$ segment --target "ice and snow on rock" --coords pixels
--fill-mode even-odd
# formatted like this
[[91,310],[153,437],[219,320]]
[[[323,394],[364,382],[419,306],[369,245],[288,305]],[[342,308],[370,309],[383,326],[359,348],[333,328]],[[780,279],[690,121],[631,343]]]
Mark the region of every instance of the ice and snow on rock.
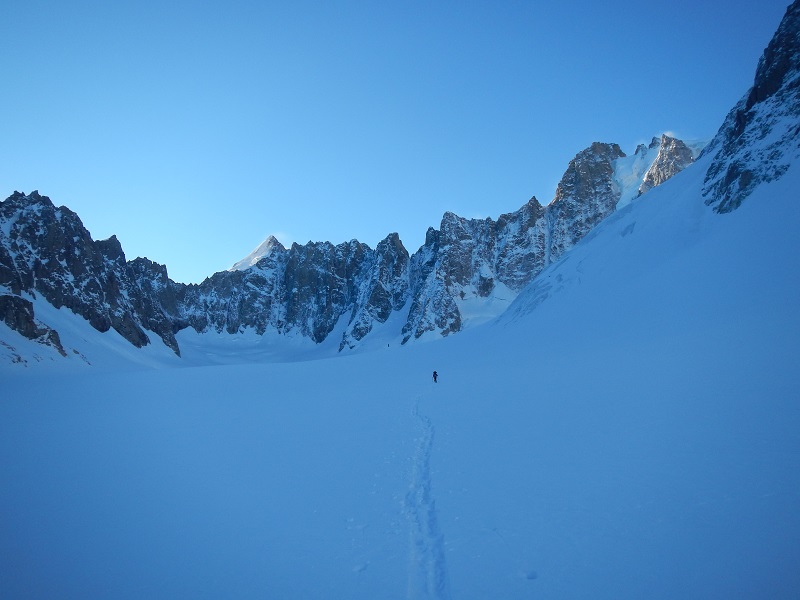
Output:
[[719,212],[725,213],[734,210],[761,184],[779,179],[800,156],[800,3],[794,2],[789,7],[775,35],[765,50],[759,62],[752,87],[728,115],[718,133],[705,152],[714,157],[706,176],[703,191],[706,202]]
[[620,210],[639,195],[639,188],[647,172],[655,160],[658,152],[658,145],[654,145],[655,137],[649,146],[640,143],[634,154],[617,159],[614,163],[614,181],[619,191],[619,199],[616,206]]
[[275,248],[285,249],[275,236],[271,235],[249,254],[245,257],[230,267],[229,271],[236,271],[248,269],[258,263],[261,259],[269,256]]

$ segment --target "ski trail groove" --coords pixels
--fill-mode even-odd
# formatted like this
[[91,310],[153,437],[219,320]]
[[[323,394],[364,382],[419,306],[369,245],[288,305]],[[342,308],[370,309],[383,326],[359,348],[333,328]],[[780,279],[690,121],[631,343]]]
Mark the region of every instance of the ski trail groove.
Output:
[[418,398],[411,413],[419,422],[420,432],[413,460],[410,487],[405,499],[405,511],[411,527],[410,536],[410,556],[408,598],[412,600],[426,599],[445,600],[450,599],[443,535],[439,527],[435,503],[431,489],[431,478],[430,463],[435,431],[430,418],[419,412],[420,399]]

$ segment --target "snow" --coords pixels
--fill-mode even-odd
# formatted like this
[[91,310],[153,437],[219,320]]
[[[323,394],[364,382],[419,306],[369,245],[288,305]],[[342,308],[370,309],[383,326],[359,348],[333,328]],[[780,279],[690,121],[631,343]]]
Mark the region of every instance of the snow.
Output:
[[270,236],[249,254],[245,257],[231,266],[228,270],[231,271],[245,270],[253,266],[263,258],[270,255],[275,245],[279,243],[277,239],[272,236]]
[[56,309],[42,298],[22,295],[33,303],[36,320],[52,326],[58,331],[60,340],[68,355],[65,359],[53,348],[25,338],[0,321],[0,339],[5,340],[13,349],[0,345],[0,373],[10,376],[20,369],[18,364],[8,362],[7,356],[18,355],[30,369],[38,372],[43,368],[56,373],[80,372],[91,366],[100,369],[128,370],[145,368],[161,368],[182,365],[174,352],[162,343],[157,335],[151,332],[146,332],[149,338],[156,342],[139,349],[112,329],[105,333],[98,332],[84,319],[65,308]]
[[0,218],[0,237],[9,237],[12,229],[20,215],[16,214],[10,219]]
[[500,281],[494,281],[492,292],[486,297],[480,297],[473,286],[466,287],[464,298],[456,297],[455,301],[461,315],[463,330],[486,322],[496,317],[504,312],[517,294]]
[[[613,182],[620,194],[615,210],[620,210],[629,204],[639,196],[639,191],[645,176],[656,160],[661,148],[660,142],[652,147],[641,144],[642,151],[613,160],[614,171]],[[690,150],[695,161],[702,151],[708,144],[708,140],[682,140]],[[675,136],[667,132],[666,135]]]
[[210,334],[179,333],[184,360],[157,343],[138,351],[112,332],[100,335],[67,314],[48,315],[70,348],[81,335],[108,341],[87,359],[95,365],[64,372],[33,361],[28,369],[3,363],[0,408],[0,581],[6,597],[49,598],[632,598],[794,598],[800,583],[800,435],[800,316],[796,310],[800,281],[800,254],[797,249],[799,171],[793,167],[779,180],[759,186],[737,211],[720,216],[704,205],[700,192],[708,159],[703,159],[614,214],[523,291],[501,318],[435,342],[384,345],[369,352],[310,361],[265,362],[270,352],[248,331],[236,338],[242,352],[200,357],[191,337],[214,355]]
[[619,188],[620,196],[616,206],[618,210],[626,206],[639,195],[639,189],[645,175],[657,158],[660,148],[660,144],[652,148],[644,147],[644,152],[638,152],[628,156],[614,160],[614,173],[613,180],[615,185]]

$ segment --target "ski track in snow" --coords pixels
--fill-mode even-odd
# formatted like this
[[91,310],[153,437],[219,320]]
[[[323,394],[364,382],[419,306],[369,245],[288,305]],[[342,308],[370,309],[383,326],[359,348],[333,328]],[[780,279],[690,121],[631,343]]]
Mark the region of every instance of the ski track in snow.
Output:
[[450,598],[443,535],[439,527],[435,501],[432,494],[430,463],[435,432],[434,426],[429,417],[419,412],[420,396],[414,404],[412,415],[419,421],[420,431],[412,466],[410,487],[405,499],[405,511],[411,527],[410,538],[409,577],[408,598],[412,600],[427,599],[445,600]]

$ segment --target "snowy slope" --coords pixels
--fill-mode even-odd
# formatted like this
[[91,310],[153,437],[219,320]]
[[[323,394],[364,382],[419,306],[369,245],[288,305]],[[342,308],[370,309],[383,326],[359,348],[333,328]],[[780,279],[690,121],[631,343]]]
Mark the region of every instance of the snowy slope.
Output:
[[[377,348],[361,355],[303,362],[123,371],[111,366],[63,375],[34,369],[4,369],[0,410],[0,585],[9,598],[196,598],[794,598],[800,586],[800,436],[800,377],[795,363],[800,353],[800,261],[795,234],[800,226],[800,174],[794,166],[778,181],[759,186],[738,210],[722,216],[705,206],[700,192],[707,158],[617,212],[522,292],[503,318],[437,342]],[[442,375],[437,385],[429,379],[434,368]]]

